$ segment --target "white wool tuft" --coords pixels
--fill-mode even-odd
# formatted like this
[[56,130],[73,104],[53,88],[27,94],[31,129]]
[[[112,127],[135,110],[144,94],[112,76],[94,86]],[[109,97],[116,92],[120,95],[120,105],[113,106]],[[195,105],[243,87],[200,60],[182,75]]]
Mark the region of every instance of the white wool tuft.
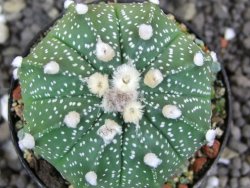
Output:
[[139,88],[140,74],[133,65],[129,64],[123,64],[116,69],[113,75],[113,78],[112,83],[114,88],[119,90],[123,92],[129,92],[137,90]]
[[236,34],[233,28],[226,28],[224,35],[224,38],[229,41],[235,38]]
[[12,66],[16,68],[20,68],[23,60],[23,57],[19,56],[17,56],[12,62]]
[[98,97],[102,97],[104,94],[109,88],[109,84],[108,75],[104,75],[100,73],[95,73],[93,74],[89,77],[87,81],[88,87],[91,93],[98,95]]
[[165,105],[163,108],[162,112],[164,116],[165,117],[171,119],[175,119],[179,118],[182,114],[181,110],[176,106],[174,105]]
[[158,158],[156,154],[152,153],[149,153],[145,155],[144,158],[144,163],[149,166],[153,168],[157,168],[162,162],[162,160]]
[[216,130],[210,129],[212,130],[208,130],[206,134],[206,141],[209,143],[207,145],[211,147],[212,146],[213,146],[216,136]]
[[142,119],[143,113],[143,107],[141,103],[136,101],[134,102],[132,102],[125,106],[125,108],[123,114],[123,118],[126,123],[133,123],[137,125],[138,125],[140,120]]
[[109,44],[105,43],[99,38],[97,43],[96,46],[96,55],[98,59],[104,62],[108,62],[112,60],[115,56],[115,52],[114,50]]
[[16,67],[13,71],[13,77],[15,80],[19,79],[18,73],[19,69],[17,68]]
[[81,15],[86,14],[88,11],[88,6],[85,4],[80,3],[76,5],[76,12]]
[[105,119],[105,124],[100,127],[97,131],[97,135],[98,135],[102,138],[105,143],[106,144],[110,144],[114,138],[117,134],[120,135],[122,134],[122,127],[115,122],[115,121],[108,119],[106,121]]
[[151,3],[159,5],[160,3],[160,1],[158,0],[149,0]]
[[148,86],[152,88],[154,88],[158,86],[163,80],[163,76],[159,69],[152,69],[154,70],[149,70],[146,74],[144,78],[144,83]]
[[54,61],[52,61],[50,62],[44,66],[44,73],[47,74],[55,74],[59,73],[60,69],[60,67],[58,63]]
[[35,146],[35,141],[34,137],[30,134],[29,133],[25,133],[25,135],[23,139],[18,142],[20,148],[23,152],[25,149],[33,149]]
[[93,171],[88,172],[85,176],[85,179],[89,184],[93,186],[97,186],[97,174]]
[[64,7],[65,9],[69,8],[70,5],[74,3],[74,1],[72,0],[66,0],[64,3]]
[[213,62],[218,62],[217,54],[213,51],[211,51],[210,54],[213,60]]
[[153,29],[151,25],[143,24],[142,23],[139,27],[139,35],[141,39],[145,40],[149,40],[153,35]]
[[198,66],[203,66],[204,62],[204,57],[202,53],[200,52],[199,52],[195,54],[194,59],[194,64]]
[[65,123],[67,127],[72,128],[76,128],[77,126],[80,122],[80,114],[77,112],[73,111],[71,112],[70,112],[66,115],[64,119],[64,123]]

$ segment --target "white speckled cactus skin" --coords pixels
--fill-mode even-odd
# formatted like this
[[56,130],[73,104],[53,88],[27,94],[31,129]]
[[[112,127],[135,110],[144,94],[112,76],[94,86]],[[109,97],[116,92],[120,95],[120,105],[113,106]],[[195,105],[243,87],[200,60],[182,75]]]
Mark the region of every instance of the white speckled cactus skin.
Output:
[[[23,131],[34,136],[36,144],[34,148],[35,153],[46,159],[76,188],[81,187],[118,188],[159,188],[188,160],[199,147],[206,143],[205,136],[211,125],[211,100],[212,74],[210,69],[212,62],[211,56],[203,51],[179,29],[178,24],[163,13],[157,5],[151,3],[135,4],[106,4],[102,3],[98,5],[89,5],[87,13],[77,14],[75,4],[71,4],[63,17],[55,25],[47,35],[32,51],[23,61],[19,74],[24,104],[24,116],[27,123]],[[101,106],[102,102],[101,97],[91,93],[85,80],[96,72],[107,75],[111,81],[114,71],[121,65],[130,62],[140,74],[140,79],[137,99],[143,107],[143,114],[138,123],[125,123],[122,114],[117,112],[106,113]],[[96,45],[100,39],[116,52],[104,61],[97,57]],[[163,79],[152,88],[143,82],[146,73],[153,69],[159,70],[162,74]],[[144,40],[140,38],[138,30],[141,24],[150,24],[153,29],[153,35],[150,39]],[[51,74],[45,74],[44,67],[51,61],[56,62],[60,67]],[[65,126],[65,116],[73,111],[76,118],[80,114],[80,119],[75,119],[72,127]],[[203,66],[197,66],[194,62],[194,55],[201,52],[205,60]],[[174,105],[178,111],[177,116],[175,110],[163,112],[171,114],[164,116],[162,111],[165,105]],[[98,130],[109,120],[111,129]],[[105,143],[104,139],[99,135],[109,134],[111,141]],[[144,161],[144,156],[150,156],[154,162]],[[66,123],[72,118],[68,115]]]

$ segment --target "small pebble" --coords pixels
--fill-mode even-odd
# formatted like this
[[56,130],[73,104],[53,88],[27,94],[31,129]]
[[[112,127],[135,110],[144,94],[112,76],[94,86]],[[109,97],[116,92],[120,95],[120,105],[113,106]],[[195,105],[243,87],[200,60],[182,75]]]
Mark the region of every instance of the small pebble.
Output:
[[224,38],[229,41],[235,38],[236,34],[234,29],[232,28],[226,28],[224,35]]

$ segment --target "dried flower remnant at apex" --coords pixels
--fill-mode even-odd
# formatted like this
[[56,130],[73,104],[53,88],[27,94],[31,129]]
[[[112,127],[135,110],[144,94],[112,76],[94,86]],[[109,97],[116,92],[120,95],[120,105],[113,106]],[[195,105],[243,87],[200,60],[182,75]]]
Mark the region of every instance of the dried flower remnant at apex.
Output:
[[61,174],[75,187],[89,187],[96,186],[105,188],[142,187],[148,187],[157,188],[162,186],[166,179],[170,178],[198,148],[207,143],[206,134],[211,128],[211,99],[212,75],[211,68],[214,55],[209,52],[203,52],[186,34],[182,32],[175,20],[163,13],[157,5],[158,1],[150,3],[124,4],[107,4],[103,3],[95,5],[74,4],[72,0],[65,2],[66,13],[37,45],[28,56],[23,58],[20,68],[20,62],[14,63],[18,70],[16,75],[20,78],[24,107],[24,116],[26,123],[23,131],[33,137],[35,145],[33,149],[36,154],[44,158],[58,169]]

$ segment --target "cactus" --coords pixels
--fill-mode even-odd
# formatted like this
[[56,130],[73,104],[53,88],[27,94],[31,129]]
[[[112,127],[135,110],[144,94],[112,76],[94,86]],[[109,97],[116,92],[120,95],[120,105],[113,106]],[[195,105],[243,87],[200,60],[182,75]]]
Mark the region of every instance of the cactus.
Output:
[[91,5],[77,4],[67,1],[65,5],[67,9],[64,16],[58,20],[42,40],[35,46],[27,57],[16,59],[17,73],[21,84],[24,108],[25,125],[23,131],[26,136],[19,139],[23,150],[32,148],[36,154],[42,157],[52,164],[74,187],[88,187],[113,188],[142,187],[159,188],[204,144],[213,142],[214,136],[211,127],[211,91],[213,74],[211,70],[213,59],[209,52],[204,51],[180,29],[179,24],[170,16],[165,15],[157,5],[152,3],[118,4],[105,4]]

